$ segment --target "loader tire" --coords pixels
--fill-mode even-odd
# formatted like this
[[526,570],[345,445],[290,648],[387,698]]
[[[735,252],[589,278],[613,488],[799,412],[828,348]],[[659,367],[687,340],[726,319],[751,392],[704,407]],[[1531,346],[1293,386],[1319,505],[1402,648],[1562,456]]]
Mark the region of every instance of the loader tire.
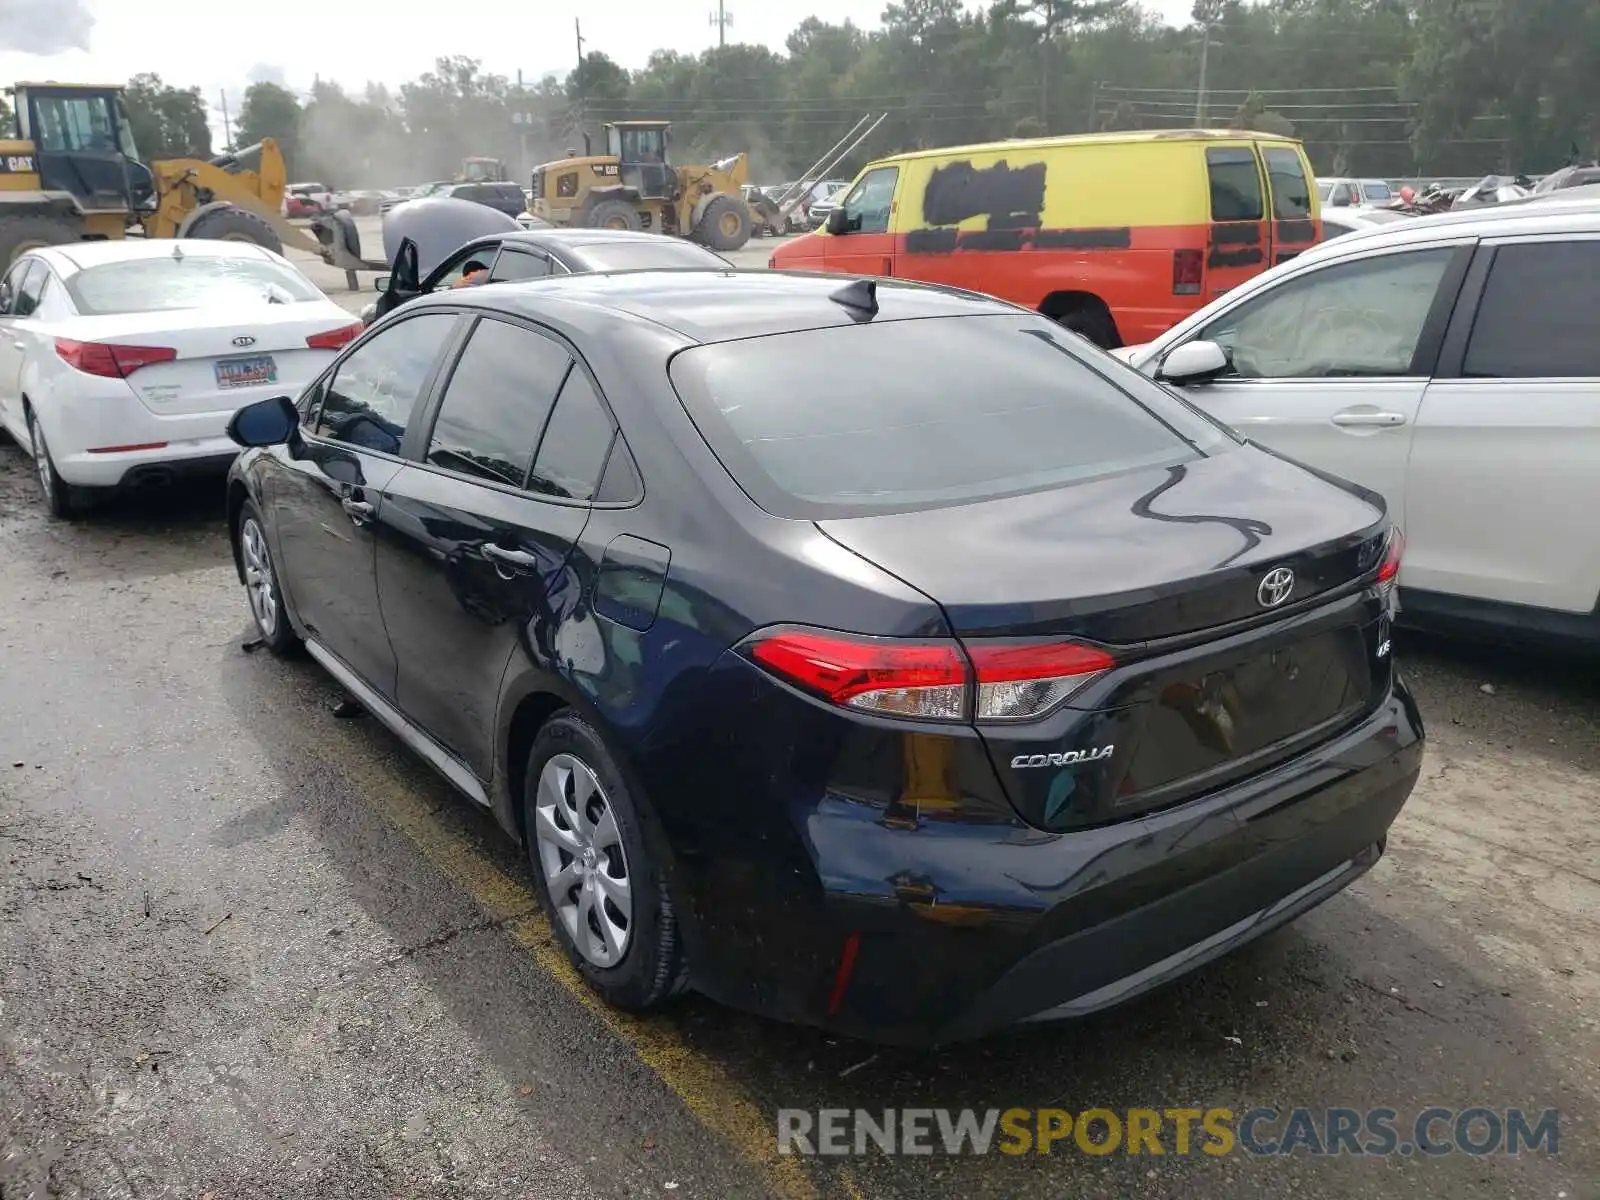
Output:
[[48,246],[81,241],[81,225],[70,219],[38,214],[25,216],[0,218],[0,270],[8,269],[17,257],[30,250]]
[[244,209],[229,207],[214,210],[199,216],[185,237],[253,243],[280,255],[283,250],[283,245],[277,233],[266,220]]
[[642,219],[632,204],[621,200],[605,200],[594,205],[588,212],[585,224],[590,227],[620,230],[638,231],[642,229]]
[[751,220],[748,208],[740,201],[726,195],[719,195],[711,199],[694,231],[693,239],[717,251],[734,251],[744,246],[751,237]]

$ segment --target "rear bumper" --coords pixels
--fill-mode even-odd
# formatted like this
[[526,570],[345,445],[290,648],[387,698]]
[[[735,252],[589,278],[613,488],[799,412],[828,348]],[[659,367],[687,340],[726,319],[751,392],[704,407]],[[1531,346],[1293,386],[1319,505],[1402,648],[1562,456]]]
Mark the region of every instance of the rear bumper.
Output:
[[730,865],[722,856],[681,855],[697,985],[719,999],[766,1014],[877,1041],[934,1044],[970,1038],[1019,1022],[1078,1017],[1146,992],[1298,916],[1341,890],[1374,864],[1420,770],[1424,731],[1411,696],[1399,684],[1376,713],[1337,738],[1244,782],[1171,809],[1100,827],[1053,835],[1010,820],[896,819],[894,813],[826,794],[814,805],[789,809],[793,838],[763,834],[746,839],[740,860]]
[[239,446],[226,436],[187,439],[150,449],[100,453],[80,452],[57,460],[57,469],[65,481],[78,486],[111,488],[122,486],[145,486],[205,475],[223,476],[239,451]]

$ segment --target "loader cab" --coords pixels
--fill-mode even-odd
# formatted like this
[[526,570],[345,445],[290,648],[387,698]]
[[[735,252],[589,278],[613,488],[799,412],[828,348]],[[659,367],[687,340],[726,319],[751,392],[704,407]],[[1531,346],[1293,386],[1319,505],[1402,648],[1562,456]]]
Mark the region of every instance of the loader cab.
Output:
[[620,180],[623,184],[636,190],[641,199],[675,199],[677,176],[668,163],[666,147],[670,122],[660,121],[610,122],[605,125],[607,153],[618,160]]
[[70,193],[85,212],[114,212],[150,206],[154,192],[152,174],[140,160],[119,86],[82,86],[54,83],[19,84],[11,91],[19,136],[33,143],[41,190]]
[[500,160],[486,157],[471,157],[463,160],[461,171],[457,178],[457,182],[475,183],[504,182],[508,180],[506,169]]

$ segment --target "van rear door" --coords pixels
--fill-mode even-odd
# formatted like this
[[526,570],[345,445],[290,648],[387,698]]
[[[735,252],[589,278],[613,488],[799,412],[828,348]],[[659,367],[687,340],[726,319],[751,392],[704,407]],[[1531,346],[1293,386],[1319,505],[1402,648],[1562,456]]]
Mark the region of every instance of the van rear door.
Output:
[[1175,251],[1173,293],[1199,296],[1200,306],[1256,275],[1270,262],[1271,243],[1262,167],[1254,148],[1248,142],[1235,145],[1211,145],[1204,150],[1210,197],[1210,224],[1203,263],[1193,263],[1193,251]]
[[1273,212],[1270,266],[1287,261],[1317,243],[1319,232],[1314,192],[1308,162],[1297,144],[1268,144],[1261,147],[1269,185]]

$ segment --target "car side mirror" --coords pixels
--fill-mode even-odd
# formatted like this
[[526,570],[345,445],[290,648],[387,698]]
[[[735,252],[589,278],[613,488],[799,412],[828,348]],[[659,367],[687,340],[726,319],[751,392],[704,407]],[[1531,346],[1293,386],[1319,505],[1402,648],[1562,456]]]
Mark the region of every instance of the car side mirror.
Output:
[[241,447],[256,447],[282,444],[289,441],[298,424],[299,414],[293,400],[288,395],[280,395],[256,402],[239,409],[227,424],[227,435]]
[[831,235],[841,235],[849,232],[849,216],[842,206],[836,208],[829,213],[825,225],[826,231]]
[[391,280],[391,275],[379,275],[374,280],[374,290],[379,293],[388,291]]
[[1230,366],[1227,352],[1216,342],[1198,340],[1185,343],[1175,348],[1164,357],[1156,376],[1159,380],[1179,385],[1191,385],[1209,382],[1226,372]]

